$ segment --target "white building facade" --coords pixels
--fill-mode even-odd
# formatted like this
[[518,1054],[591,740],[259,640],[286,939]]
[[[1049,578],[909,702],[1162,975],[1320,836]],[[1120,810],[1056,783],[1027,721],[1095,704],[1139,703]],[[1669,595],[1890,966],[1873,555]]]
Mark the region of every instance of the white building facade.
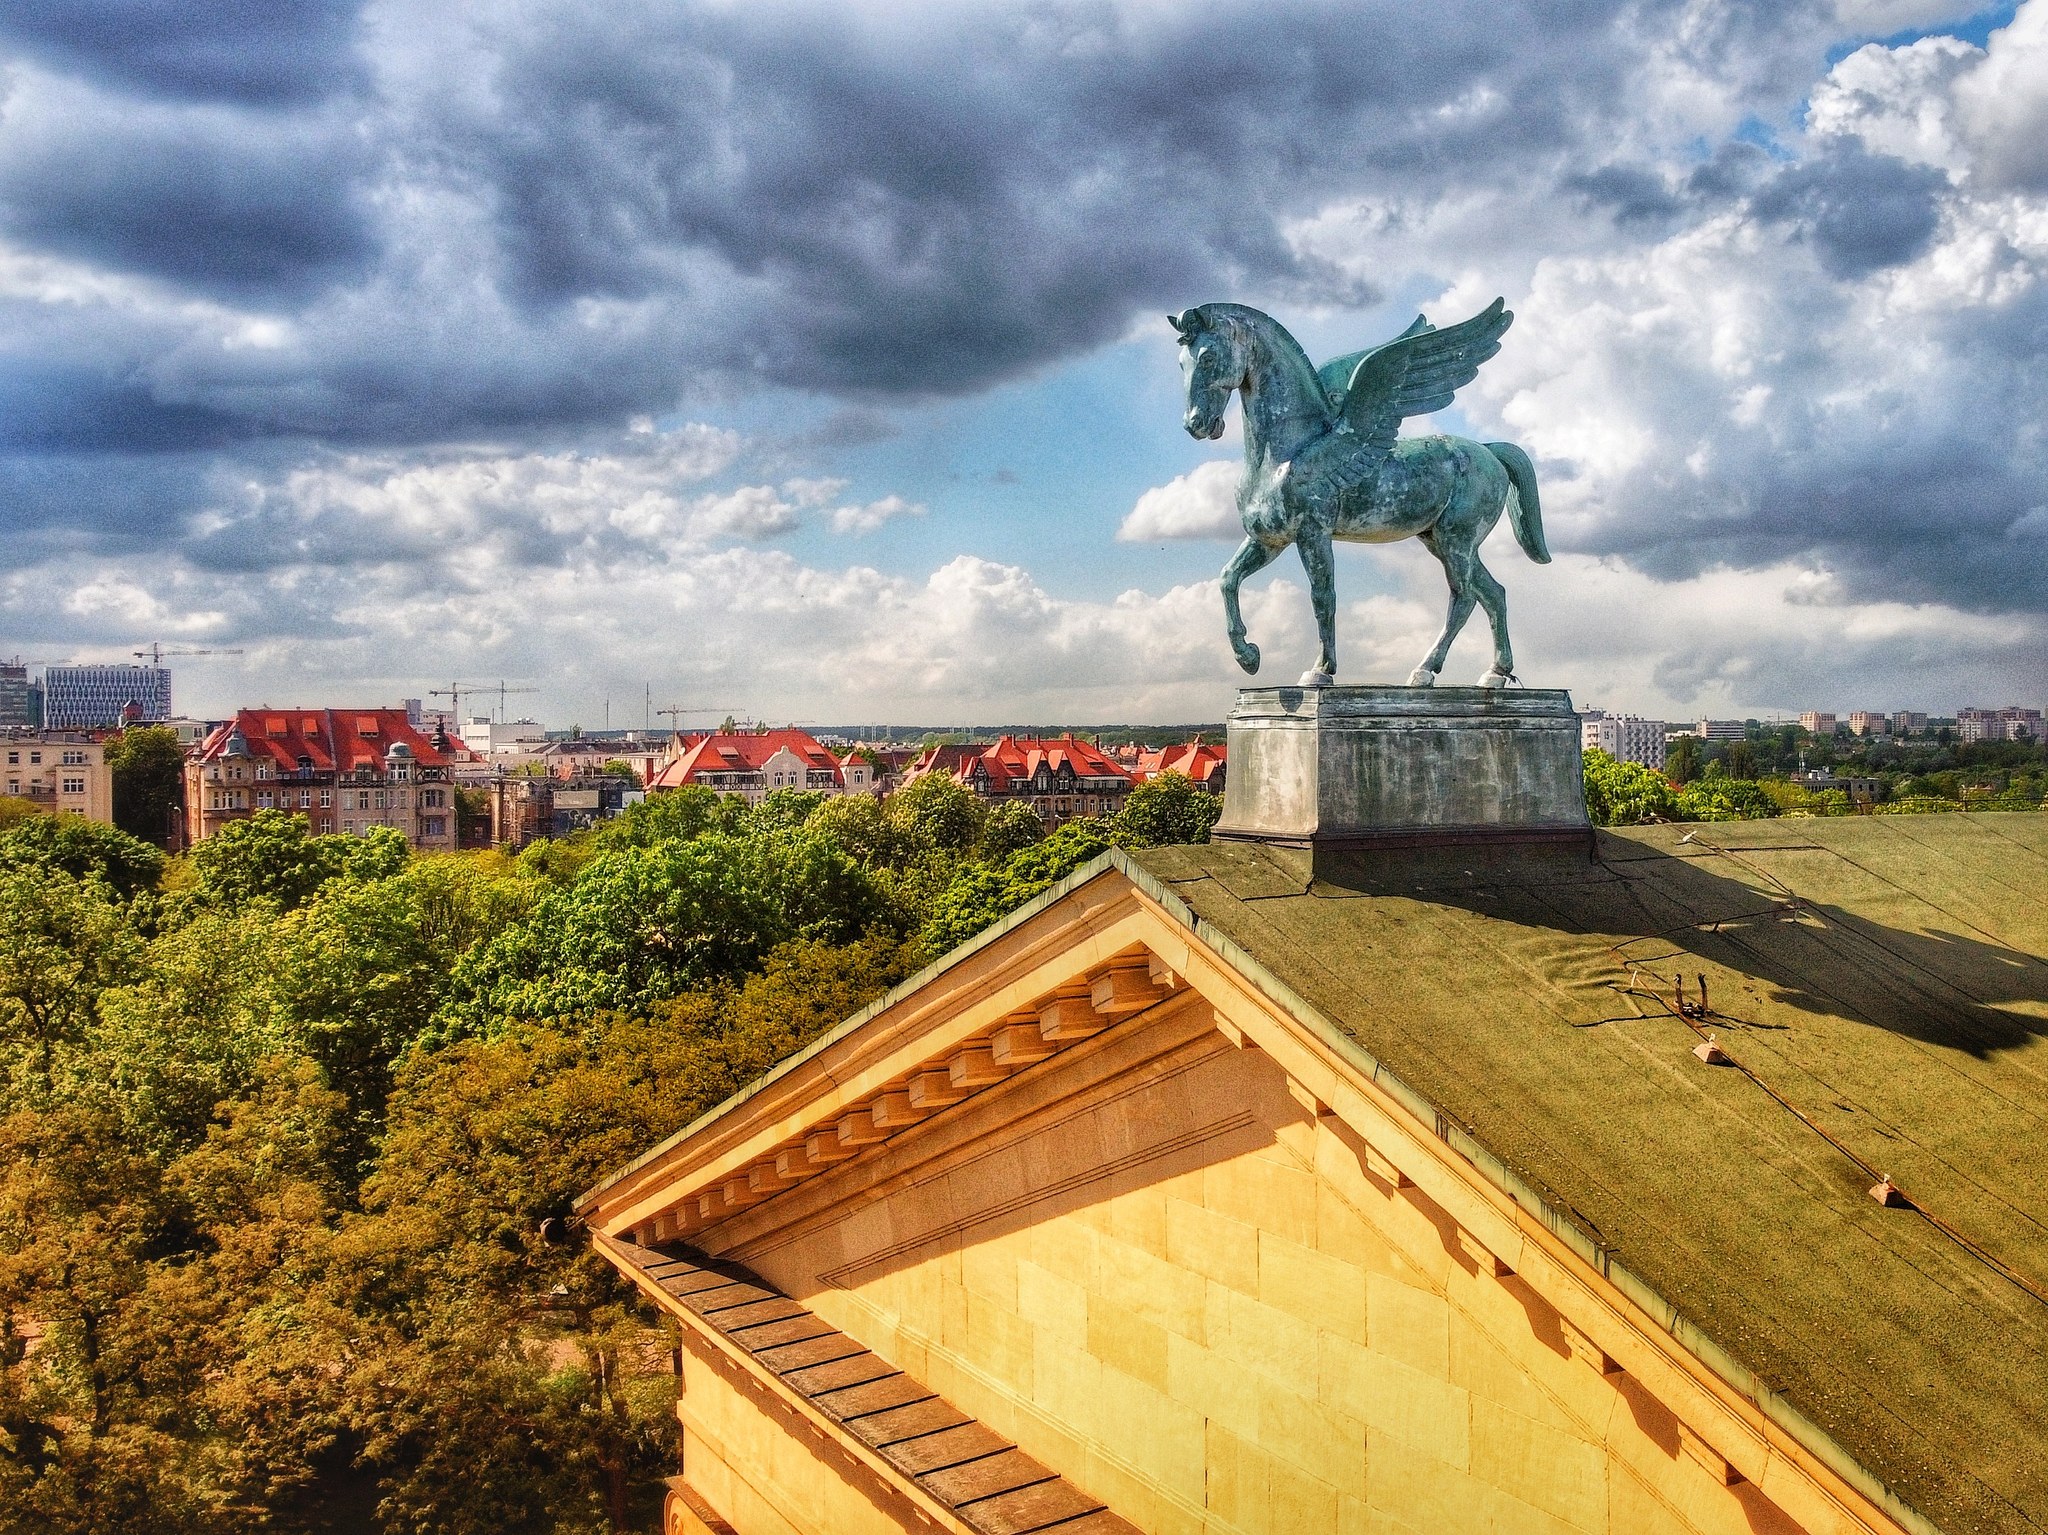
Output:
[[1661,771],[1665,763],[1669,731],[1665,722],[1592,710],[1582,715],[1582,745],[1584,749],[1597,749],[1618,760],[1633,762]]

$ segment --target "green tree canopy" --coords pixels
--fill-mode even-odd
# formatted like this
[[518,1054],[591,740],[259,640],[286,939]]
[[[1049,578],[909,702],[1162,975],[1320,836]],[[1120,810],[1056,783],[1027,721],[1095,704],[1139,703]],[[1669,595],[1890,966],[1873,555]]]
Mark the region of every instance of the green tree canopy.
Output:
[[166,726],[129,728],[107,745],[104,759],[111,770],[114,821],[123,831],[159,846],[169,846],[176,812],[182,798],[185,755],[174,728]]
[[39,815],[0,834],[0,870],[37,868],[60,872],[77,879],[97,879],[123,899],[156,887],[167,862],[161,850],[114,827],[68,815]]
[[1677,818],[1677,795],[1663,776],[1640,764],[1618,760],[1600,750],[1589,749],[1583,753],[1585,792],[1589,816],[1596,825],[1628,825],[1647,821]]
[[233,907],[254,900],[268,900],[287,912],[301,906],[332,879],[370,880],[392,876],[405,866],[410,851],[402,834],[390,827],[373,827],[362,836],[312,835],[306,816],[278,810],[259,810],[247,818],[229,822],[194,848],[191,858],[201,898]]
[[1223,809],[1220,797],[1200,788],[1184,773],[1169,770],[1134,788],[1113,821],[1119,841],[1130,846],[1163,846],[1206,843]]

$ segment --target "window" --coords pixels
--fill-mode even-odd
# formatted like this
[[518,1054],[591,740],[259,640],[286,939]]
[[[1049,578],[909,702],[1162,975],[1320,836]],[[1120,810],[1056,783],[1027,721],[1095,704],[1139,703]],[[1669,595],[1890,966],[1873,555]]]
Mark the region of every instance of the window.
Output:
[[426,817],[423,821],[423,835],[430,837],[440,837],[446,835],[446,817]]
[[441,808],[445,806],[445,791],[436,789],[427,789],[422,791],[420,801],[422,808]]
[[17,750],[8,752],[7,760],[9,765],[20,765],[21,753]]
[[14,796],[20,796],[20,781],[17,779],[9,779],[7,782],[7,794]]
[[313,802],[311,790],[301,790],[299,794],[299,807],[303,809],[311,808]]
[[259,761],[256,767],[255,775],[258,780],[268,780],[271,776],[272,763],[266,761]]
[[42,753],[39,751],[32,751],[29,756],[30,765],[41,765],[42,761]]
[[333,801],[333,789],[323,787],[319,792],[319,804],[322,809],[331,808]]
[[[375,790],[375,808],[381,810],[387,808],[388,802],[387,790]],[[369,803],[366,798],[365,803]]]
[[65,751],[61,757],[61,766],[85,766],[87,762],[86,754],[81,751]]
[[271,791],[259,791],[256,796],[256,804],[258,808],[274,808],[274,797]]

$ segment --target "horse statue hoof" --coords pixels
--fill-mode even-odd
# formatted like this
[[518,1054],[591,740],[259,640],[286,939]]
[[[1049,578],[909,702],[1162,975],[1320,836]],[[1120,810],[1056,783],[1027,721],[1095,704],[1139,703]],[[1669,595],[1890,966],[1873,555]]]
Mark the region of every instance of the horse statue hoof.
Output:
[[1317,669],[1311,669],[1302,675],[1298,685],[1305,688],[1316,688],[1329,686],[1335,683],[1334,674]]
[[1246,673],[1255,675],[1259,669],[1261,657],[1259,647],[1252,643],[1247,642],[1236,649],[1236,657],[1241,667]]
[[1512,678],[1512,674],[1502,672],[1496,669],[1487,671],[1479,680],[1478,685],[1483,688],[1493,689],[1505,687]]
[[1407,685],[1411,687],[1428,687],[1433,685],[1437,677],[1437,673],[1425,667],[1418,667],[1409,677]]

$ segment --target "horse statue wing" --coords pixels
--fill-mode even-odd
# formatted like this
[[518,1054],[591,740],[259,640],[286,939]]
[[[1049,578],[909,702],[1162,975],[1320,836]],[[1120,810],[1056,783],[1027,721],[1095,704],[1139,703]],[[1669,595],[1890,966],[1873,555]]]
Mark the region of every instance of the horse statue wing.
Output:
[[1317,371],[1334,411],[1341,413],[1353,376],[1361,363],[1376,353],[1397,342],[1434,329],[1424,315],[1418,314],[1414,321],[1394,341],[1341,356],[1323,364]]
[[1475,378],[1479,366],[1499,352],[1500,339],[1514,318],[1498,297],[1487,310],[1467,321],[1441,329],[1411,330],[1406,336],[1366,354],[1354,370],[1340,408],[1343,424],[1382,452],[1392,450],[1402,419],[1438,411],[1450,404],[1457,390]]

